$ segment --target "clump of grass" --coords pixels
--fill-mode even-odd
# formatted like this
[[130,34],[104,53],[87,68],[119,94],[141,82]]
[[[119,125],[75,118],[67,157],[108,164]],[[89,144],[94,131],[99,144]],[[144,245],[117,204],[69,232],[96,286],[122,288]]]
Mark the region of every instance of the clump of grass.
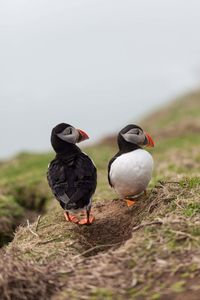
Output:
[[90,296],[90,300],[112,300],[113,298],[113,292],[107,289],[103,288],[97,288],[92,291],[92,295]]
[[11,240],[13,235],[13,231],[16,226],[24,215],[24,211],[22,207],[17,203],[14,197],[10,196],[0,196],[0,246],[1,246]]
[[187,204],[183,211],[184,215],[188,217],[191,217],[198,213],[200,214],[200,203],[196,202],[192,203],[189,203],[188,206]]
[[184,291],[185,281],[181,280],[183,281],[180,281],[176,282],[171,285],[171,290],[176,293],[180,293]]
[[200,187],[200,177],[187,177],[189,178],[184,178],[184,179],[180,181],[180,184],[182,187],[187,186],[192,189],[193,188]]

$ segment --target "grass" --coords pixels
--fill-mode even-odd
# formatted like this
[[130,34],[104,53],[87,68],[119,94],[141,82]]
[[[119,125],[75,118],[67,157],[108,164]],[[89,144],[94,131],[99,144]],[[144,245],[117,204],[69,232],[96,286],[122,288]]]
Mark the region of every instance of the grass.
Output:
[[[0,206],[0,215],[8,215],[4,219],[6,224],[10,223],[9,229],[5,231],[3,226],[0,226],[0,230],[1,244],[6,243],[12,239],[13,235],[13,229],[18,225],[20,220],[22,221],[27,210],[29,210],[29,214],[34,211],[41,211],[45,209],[51,196],[46,180],[46,171],[49,160],[53,157],[52,154],[35,154],[23,153],[10,160],[1,164],[0,173],[0,191],[3,198],[6,198],[6,205],[4,205],[4,201],[2,199]],[[15,214],[19,211],[17,218]]]
[[94,290],[90,298],[90,300],[111,300],[113,299],[113,295],[112,291],[107,290],[109,289],[99,288],[100,289],[96,288],[98,289]]
[[[98,169],[98,185],[94,200],[94,213],[96,217],[96,223],[89,227],[80,227],[65,223],[63,212],[56,201],[49,201],[51,195],[45,177],[46,169],[49,162],[53,157],[52,153],[35,155],[23,153],[10,161],[3,163],[0,172],[0,188],[2,192],[2,199],[0,209],[0,214],[4,217],[12,216],[10,223],[13,227],[25,212],[25,209],[38,210],[45,206],[47,211],[30,228],[22,226],[16,231],[14,240],[8,245],[5,251],[9,267],[5,274],[6,279],[3,285],[0,281],[0,289],[2,296],[11,291],[16,295],[15,299],[19,300],[22,295],[27,295],[31,299],[37,296],[55,300],[73,299],[106,300],[114,299],[118,300],[165,299],[181,299],[198,298],[200,288],[198,284],[200,277],[200,231],[199,227],[200,211],[199,197],[200,189],[200,140],[198,131],[200,112],[200,93],[196,92],[185,97],[180,101],[146,119],[146,126],[155,137],[156,147],[152,152],[155,162],[155,169],[149,189],[147,198],[141,198],[135,206],[129,209],[118,201],[112,201],[116,196],[107,183],[107,163],[116,151],[116,146],[106,142],[84,150],[94,161]],[[24,269],[15,273],[17,279],[14,287],[10,285],[12,274],[22,264]],[[32,269],[37,274],[37,294],[32,283]],[[47,289],[52,282],[57,284],[51,286],[48,294]],[[24,280],[26,288],[22,285],[20,280]],[[28,279],[26,270],[31,273]],[[16,259],[12,265],[12,256]]]
[[[188,120],[189,121],[194,124],[199,121],[200,111],[199,91],[194,91],[194,92],[183,96],[179,98],[176,102],[172,102],[171,105],[168,106],[163,109],[157,111],[151,115],[146,118],[142,123],[152,131],[157,131],[158,127],[162,132],[167,128],[173,127],[175,133],[180,124],[185,125],[186,124]],[[156,122],[152,122],[152,120],[156,120]],[[183,119],[184,120],[184,124],[182,123]]]
[[184,212],[185,216],[189,217],[193,217],[196,214],[200,213],[200,203],[189,203],[189,205],[188,203],[184,209]]
[[184,151],[188,151],[192,148],[199,145],[200,143],[200,135],[197,133],[193,134],[186,134],[185,136],[177,137],[172,137],[160,142],[158,141],[156,144],[155,152],[158,153],[168,152],[168,149],[177,148],[175,149],[182,151],[180,150],[184,149]]
[[1,195],[0,198],[0,246],[2,246],[5,242],[9,242],[12,239],[13,235],[13,231],[15,227],[24,216],[24,212],[20,205],[15,201],[14,197],[10,196],[5,196]]

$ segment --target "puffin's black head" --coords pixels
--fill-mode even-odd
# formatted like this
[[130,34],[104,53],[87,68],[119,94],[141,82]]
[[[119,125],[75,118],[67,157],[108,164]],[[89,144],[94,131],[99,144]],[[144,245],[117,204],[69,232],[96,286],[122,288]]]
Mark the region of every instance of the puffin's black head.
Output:
[[154,146],[154,142],[150,135],[148,133],[144,132],[142,128],[136,125],[132,124],[131,124],[129,125],[128,125],[121,130],[118,135],[118,145],[120,150],[131,151],[135,149],[137,149],[143,146],[155,147]]
[[64,123],[61,123],[59,124],[53,128],[51,135],[51,142],[52,146],[57,153],[60,153],[65,152],[67,148],[73,148],[73,144],[74,145],[89,138],[89,136],[83,130],[77,129],[74,127],[68,124]]

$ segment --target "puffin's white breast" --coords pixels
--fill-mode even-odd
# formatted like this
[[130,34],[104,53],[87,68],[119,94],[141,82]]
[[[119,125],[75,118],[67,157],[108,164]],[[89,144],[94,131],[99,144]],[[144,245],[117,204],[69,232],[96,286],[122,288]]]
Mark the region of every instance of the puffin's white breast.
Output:
[[110,170],[110,179],[113,186],[117,193],[122,197],[136,195],[144,191],[147,187],[151,179],[153,168],[153,159],[150,153],[142,149],[138,149],[133,151],[123,154],[116,158],[112,164]]

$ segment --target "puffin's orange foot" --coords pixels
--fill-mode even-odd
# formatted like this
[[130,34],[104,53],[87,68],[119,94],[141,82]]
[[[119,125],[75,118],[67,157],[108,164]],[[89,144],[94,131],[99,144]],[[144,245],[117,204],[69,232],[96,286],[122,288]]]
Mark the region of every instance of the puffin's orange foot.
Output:
[[126,203],[128,207],[133,207],[131,206],[135,205],[136,201],[128,199],[125,199]]
[[73,215],[68,214],[70,213],[64,212],[64,215],[68,223],[69,222],[76,223],[76,225],[79,221],[77,217]]
[[95,220],[94,216],[90,216],[89,218],[85,218],[80,220],[78,223],[80,225],[88,225],[92,224]]

